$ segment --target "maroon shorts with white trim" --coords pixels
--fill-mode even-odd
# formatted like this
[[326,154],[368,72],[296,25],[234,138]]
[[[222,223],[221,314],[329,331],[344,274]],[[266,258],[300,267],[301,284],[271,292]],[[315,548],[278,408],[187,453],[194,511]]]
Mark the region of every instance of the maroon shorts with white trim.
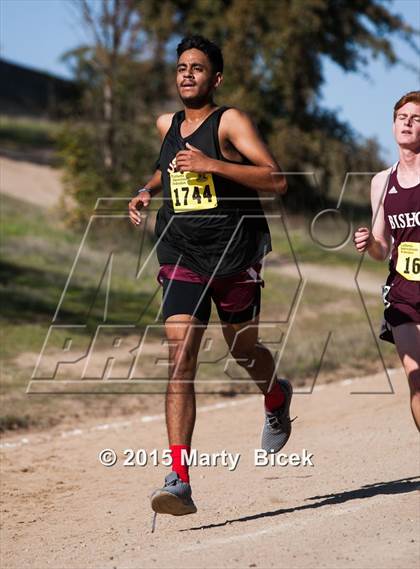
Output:
[[260,276],[261,264],[257,264],[237,274],[226,277],[213,278],[204,276],[184,267],[173,265],[162,265],[158,277],[158,281],[163,287],[162,313],[164,321],[171,316],[179,314],[188,314],[194,316],[206,325],[209,321],[211,312],[211,300],[215,303],[220,320],[229,323],[241,323],[251,320],[260,313],[261,287],[265,285]]
[[397,273],[391,273],[388,278],[386,284],[383,288],[383,301],[385,306],[383,322],[379,337],[384,340],[395,344],[392,332],[392,328],[402,324],[411,323],[420,324],[420,282],[410,281],[401,276]]

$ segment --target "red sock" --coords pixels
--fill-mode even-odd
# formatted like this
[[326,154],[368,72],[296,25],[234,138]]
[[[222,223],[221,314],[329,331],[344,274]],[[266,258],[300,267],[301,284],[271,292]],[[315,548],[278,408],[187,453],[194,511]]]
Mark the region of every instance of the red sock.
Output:
[[275,383],[272,389],[269,393],[265,394],[265,406],[268,411],[273,411],[281,407],[285,400],[285,395],[278,382]]
[[[188,465],[183,464],[182,455],[186,455],[189,456],[191,447],[187,445],[170,445],[170,449],[172,458],[172,471],[175,471],[183,482],[189,483],[190,479],[189,478]],[[181,452],[184,450],[184,453]]]

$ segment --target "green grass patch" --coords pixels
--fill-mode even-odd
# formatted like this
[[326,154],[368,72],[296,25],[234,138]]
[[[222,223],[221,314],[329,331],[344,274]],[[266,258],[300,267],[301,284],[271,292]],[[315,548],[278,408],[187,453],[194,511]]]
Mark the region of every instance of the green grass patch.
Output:
[[0,146],[12,149],[33,149],[50,148],[54,146],[55,137],[59,127],[58,123],[39,119],[0,116]]
[[[338,238],[334,227],[326,227],[316,235],[322,244],[327,244],[326,248],[313,240],[310,233],[310,221],[305,221],[298,227],[293,227],[287,231],[287,236],[282,226],[273,224],[271,228],[272,244],[274,254],[280,257],[283,262],[293,262],[294,258],[300,263],[314,263],[323,265],[327,270],[329,266],[354,268],[356,269],[361,259],[360,255],[355,249],[351,239],[336,249],[328,248],[331,244],[340,243],[340,233],[338,233]],[[384,272],[386,263],[382,263],[374,260],[366,254],[363,258],[363,268],[374,273]],[[335,239],[331,238],[331,234],[336,236]]]
[[[93,222],[89,233],[69,231],[59,219],[39,208],[2,195],[2,252],[0,290],[2,297],[2,399],[4,412],[0,417],[0,430],[44,428],[63,422],[87,417],[136,412],[145,408],[147,398],[140,395],[58,395],[27,394],[26,390],[58,305],[57,319],[53,323],[62,325],[87,324],[86,328],[73,330],[73,340],[83,345],[92,335],[98,324],[106,323],[115,325],[141,323],[140,330],[145,324],[154,323],[160,304],[160,291],[156,281],[157,263],[155,258],[137,280],[137,272],[150,252],[152,244],[147,234],[143,246],[138,231],[130,227],[126,219],[117,217]],[[311,383],[318,372],[325,341],[332,333],[319,375],[320,380],[327,381],[381,370],[381,362],[374,339],[357,293],[334,288],[328,284],[328,266],[356,267],[359,257],[349,244],[339,251],[326,251],[314,244],[304,225],[293,226],[289,233],[294,252],[299,262],[315,262],[326,267],[326,286],[308,283],[294,317],[299,281],[279,274],[270,264],[266,268],[261,317],[262,323],[277,321],[275,328],[260,326],[260,337],[274,352],[282,350],[283,342],[287,341],[278,371],[298,383]],[[242,383],[228,382],[223,361],[201,365],[198,377],[207,380],[197,391],[232,393],[244,391],[256,392],[256,386],[246,381]],[[285,234],[277,227],[272,228],[274,254],[280,262],[293,260]],[[366,295],[365,302],[376,334],[382,314],[380,297]],[[144,377],[153,379],[158,372],[156,353],[146,353],[139,364]],[[388,368],[399,364],[393,346],[381,343],[382,354]],[[222,354],[227,353],[221,331],[216,329],[214,347]],[[54,346],[62,346],[69,335],[64,329],[55,331]],[[234,364],[236,376],[246,378],[245,372]],[[156,346],[162,334],[158,330],[153,338]],[[165,387],[163,382],[155,388],[162,393]],[[105,335],[99,349],[110,339]],[[221,379],[225,381],[222,387],[216,383]],[[84,247],[79,249],[84,238]]]
[[[14,335],[14,325],[34,327],[34,335],[24,333],[18,345],[5,341],[6,354],[12,356],[33,346],[33,337],[39,334],[42,325],[45,331],[51,322],[61,300],[55,324],[87,324],[90,332],[98,323],[117,324],[132,323],[136,314],[142,315],[142,323],[146,325],[154,320],[158,306],[158,301],[146,307],[158,285],[156,281],[156,263],[145,271],[140,280],[136,279],[137,257],[140,244],[133,229],[130,236],[126,232],[127,219],[111,219],[108,232],[104,226],[87,234],[84,246],[80,247],[85,233],[73,233],[41,209],[31,205],[22,207],[22,202],[2,195],[2,251],[0,291],[3,298],[2,309],[2,320],[6,339],[9,331]],[[146,241],[144,255],[150,251],[150,246]],[[61,294],[66,289],[63,299]]]

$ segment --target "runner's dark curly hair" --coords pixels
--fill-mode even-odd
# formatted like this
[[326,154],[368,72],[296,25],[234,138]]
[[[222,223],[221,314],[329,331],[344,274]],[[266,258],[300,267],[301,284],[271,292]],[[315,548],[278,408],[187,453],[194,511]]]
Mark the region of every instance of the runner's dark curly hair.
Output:
[[217,45],[201,35],[190,35],[183,38],[177,47],[178,59],[184,51],[195,48],[205,53],[212,65],[214,73],[221,72],[222,74],[224,65],[223,60],[223,56],[221,50]]

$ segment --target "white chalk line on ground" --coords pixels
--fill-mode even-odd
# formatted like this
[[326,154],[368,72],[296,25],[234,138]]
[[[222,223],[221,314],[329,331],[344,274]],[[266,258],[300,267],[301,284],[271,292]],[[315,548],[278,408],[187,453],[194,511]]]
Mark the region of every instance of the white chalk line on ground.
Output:
[[[24,446],[41,444],[53,440],[61,438],[69,438],[77,436],[83,436],[92,432],[116,429],[129,427],[137,423],[148,423],[162,420],[166,417],[164,413],[153,415],[146,415],[138,419],[100,424],[84,429],[78,428],[66,431],[62,431],[57,434],[34,436],[30,438],[24,436],[18,440],[9,439],[0,443],[0,449],[9,450],[20,448]],[[209,405],[205,405],[197,408],[197,413],[213,411],[230,407],[234,407],[255,401],[255,395],[239,401],[222,402]],[[362,378],[358,376],[357,377],[344,379],[338,382],[334,382],[327,384],[315,385],[313,391],[317,392],[333,386],[341,385],[346,386]],[[388,374],[393,374],[399,371],[399,369],[388,369]]]
[[[244,533],[227,537],[216,538],[207,540],[202,540],[202,532],[200,535],[200,543],[186,546],[181,546],[178,550],[184,552],[193,552],[205,548],[225,545],[261,537],[273,535],[284,532],[285,528],[292,527],[299,529],[303,526],[313,523],[319,524],[319,517],[326,517],[339,516],[352,514],[367,507],[373,507],[371,500],[362,499],[364,500],[360,503],[337,509],[326,508],[325,510],[318,510],[314,507],[312,514],[305,518],[295,518],[295,512],[289,512],[294,514],[294,518],[282,521],[278,524],[257,531]],[[386,495],[374,496],[375,504],[379,501],[384,502],[396,498],[393,494]],[[224,532],[230,524],[223,526]]]
[[[165,419],[165,414],[161,413],[154,415],[146,415],[138,419],[126,421],[117,421],[112,423],[108,423],[95,425],[86,429],[74,429],[67,431],[63,431],[54,435],[44,435],[30,438],[24,437],[16,441],[5,441],[0,444],[0,449],[10,449],[19,448],[23,446],[39,444],[60,438],[67,438],[85,435],[94,432],[122,428],[126,428],[137,423],[148,423],[158,421]],[[207,412],[222,409],[229,407],[234,407],[248,403],[256,399],[253,397],[249,397],[240,401],[234,401],[218,403],[197,408],[197,412]]]

